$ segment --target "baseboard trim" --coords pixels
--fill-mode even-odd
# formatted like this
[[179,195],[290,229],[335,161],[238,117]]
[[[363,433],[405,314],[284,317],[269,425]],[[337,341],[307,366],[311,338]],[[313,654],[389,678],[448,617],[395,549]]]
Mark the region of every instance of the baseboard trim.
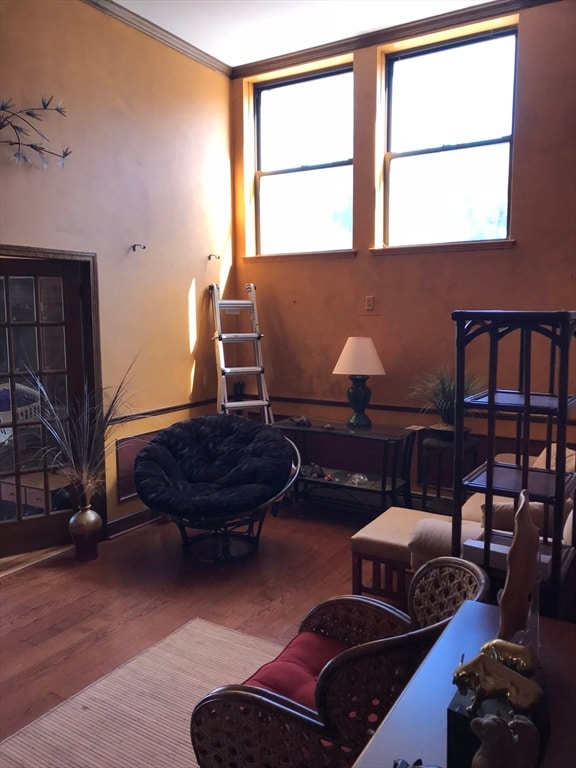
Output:
[[146,508],[144,508],[136,512],[108,522],[107,531],[107,538],[112,539],[143,526],[151,523],[157,520],[161,515]]

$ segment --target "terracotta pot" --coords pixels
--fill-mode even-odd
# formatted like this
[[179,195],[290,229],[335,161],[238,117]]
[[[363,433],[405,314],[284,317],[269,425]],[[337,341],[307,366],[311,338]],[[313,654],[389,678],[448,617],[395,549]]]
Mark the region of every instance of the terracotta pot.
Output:
[[69,523],[69,530],[75,546],[75,555],[77,560],[82,561],[88,561],[98,558],[98,546],[102,524],[102,520],[99,514],[89,506],[82,508],[71,517]]

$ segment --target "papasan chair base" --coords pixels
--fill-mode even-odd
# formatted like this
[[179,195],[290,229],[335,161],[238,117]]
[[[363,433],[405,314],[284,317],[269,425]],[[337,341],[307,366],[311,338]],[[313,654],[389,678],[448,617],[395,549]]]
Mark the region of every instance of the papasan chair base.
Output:
[[236,415],[213,414],[179,422],[159,432],[138,454],[135,461],[135,484],[139,496],[149,508],[174,522],[180,531],[184,549],[188,558],[200,563],[221,563],[246,559],[258,551],[263,522],[268,511],[281,499],[297,477],[300,466],[300,456],[294,444],[272,425],[264,424]]
[[214,520],[206,522],[207,530],[201,533],[192,533],[189,531],[202,529],[201,521],[187,522],[176,517],[172,518],[181,533],[184,550],[188,558],[200,563],[213,563],[243,560],[255,554],[259,548],[260,535],[267,510],[267,507],[254,511],[248,518],[240,518],[235,520],[225,519],[219,522]]

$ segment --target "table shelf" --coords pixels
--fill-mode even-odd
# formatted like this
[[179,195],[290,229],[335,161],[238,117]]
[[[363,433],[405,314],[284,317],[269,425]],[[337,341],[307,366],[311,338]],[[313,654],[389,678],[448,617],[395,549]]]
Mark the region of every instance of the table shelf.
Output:
[[[538,393],[532,392],[524,393],[518,390],[495,390],[494,395],[494,407],[502,412],[521,413],[527,408],[533,415],[556,415],[559,407],[559,399],[557,394]],[[489,392],[487,390],[467,397],[464,401],[467,408],[485,410],[490,407]],[[576,395],[568,395],[567,402],[567,410],[570,411],[576,407]]]
[[[492,490],[495,495],[516,498],[525,486],[523,482],[523,467],[516,465],[494,462],[492,466],[493,470]],[[527,471],[527,487],[531,501],[536,501],[550,504],[554,504],[556,485],[556,472],[549,470],[530,467]],[[488,488],[488,462],[484,462],[462,480],[463,486],[467,491],[485,493]],[[576,473],[565,473],[564,490],[566,495],[570,495],[576,484]]]
[[[412,500],[410,483],[412,454],[418,428],[376,425],[369,429],[357,429],[349,427],[346,422],[311,420],[303,424],[287,418],[274,424],[295,442],[302,457],[303,468],[296,484],[296,493],[303,489],[306,494],[313,492],[319,501],[324,496],[331,502],[380,512],[390,506],[389,501],[396,506],[401,498],[406,506],[411,506]],[[347,447],[346,439],[369,441],[379,445],[370,445],[368,449],[371,454],[374,449],[380,448],[379,472],[364,472],[358,460],[358,452],[355,447],[345,451],[339,463],[344,466],[323,467],[323,474],[333,476],[333,481],[321,477],[312,477],[306,472],[310,465],[323,460],[322,456],[314,455],[309,446],[315,441],[317,452],[319,439],[329,454],[331,449]],[[356,472],[368,476],[368,482],[356,486],[350,479]],[[367,502],[370,497],[374,498],[374,503]]]

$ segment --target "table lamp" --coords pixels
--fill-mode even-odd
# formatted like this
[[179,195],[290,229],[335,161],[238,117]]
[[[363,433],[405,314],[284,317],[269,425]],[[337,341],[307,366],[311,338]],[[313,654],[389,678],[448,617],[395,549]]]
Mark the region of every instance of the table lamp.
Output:
[[364,413],[370,401],[371,391],[365,382],[370,376],[386,374],[373,342],[370,337],[349,337],[346,342],[332,373],[348,375],[353,385],[348,390],[348,400],[354,412],[348,420],[348,426],[358,428],[371,428],[371,419]]

